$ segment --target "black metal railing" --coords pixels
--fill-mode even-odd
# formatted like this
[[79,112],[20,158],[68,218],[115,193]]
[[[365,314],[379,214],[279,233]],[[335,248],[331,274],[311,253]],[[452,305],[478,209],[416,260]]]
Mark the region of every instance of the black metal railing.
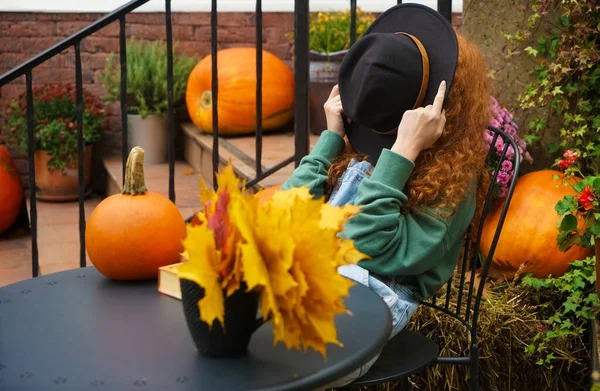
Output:
[[[26,114],[28,134],[28,159],[30,198],[30,218],[32,249],[32,276],[37,277],[39,273],[39,264],[37,240],[37,216],[34,153],[34,130],[33,69],[72,47],[75,52],[77,142],[78,160],[80,267],[86,266],[85,234],[86,225],[84,201],[85,195],[85,186],[83,166],[83,89],[81,51],[81,41],[113,22],[119,21],[120,73],[120,107],[122,134],[122,163],[123,181],[125,177],[125,167],[128,155],[127,106],[126,15],[148,2],[150,0],[133,0],[4,74],[0,76],[0,88],[22,76],[26,76]],[[293,162],[297,166],[309,150],[309,0],[294,0],[294,68],[295,86],[294,129],[295,133],[294,154],[266,170],[262,170],[262,77],[263,73],[262,60],[262,41],[263,29],[262,0],[256,0],[256,75],[257,79],[256,94],[256,176],[247,182],[248,187],[254,186],[265,178]],[[169,178],[169,199],[174,202],[176,197],[174,179],[175,155],[175,122],[173,106],[173,46],[171,8],[171,0],[165,0],[165,31],[167,48],[168,148]],[[217,57],[218,37],[218,15],[217,0],[211,0],[212,105],[213,137],[212,165],[213,173],[218,172],[219,160],[218,77]],[[356,0],[349,0],[351,15],[351,43],[356,42],[356,20],[357,4]],[[438,0],[438,9],[447,19],[451,20],[451,0]]]

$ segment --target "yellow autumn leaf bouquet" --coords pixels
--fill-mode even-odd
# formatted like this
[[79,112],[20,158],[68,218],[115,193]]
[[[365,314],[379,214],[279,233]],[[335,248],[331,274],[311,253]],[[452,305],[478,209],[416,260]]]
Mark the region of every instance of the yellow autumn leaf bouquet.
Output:
[[315,200],[307,188],[296,188],[275,193],[269,201],[259,207],[256,195],[246,193],[245,188],[236,177],[230,163],[217,177],[217,191],[209,190],[202,181],[200,196],[204,210],[196,215],[188,227],[188,235],[184,242],[184,263],[179,270],[179,278],[193,281],[204,289],[204,295],[198,302],[200,319],[211,327],[217,322],[224,325],[226,299],[242,288],[259,293],[259,314],[273,325],[274,343],[283,342],[288,348],[305,349],[311,347],[326,357],[326,344],[342,344],[338,341],[334,319],[335,315],[347,312],[342,298],[348,295],[353,282],[338,274],[337,269],[342,265],[355,263],[368,257],[355,249],[353,241],[338,236],[347,220],[359,211],[357,206],[332,207],[321,199]]

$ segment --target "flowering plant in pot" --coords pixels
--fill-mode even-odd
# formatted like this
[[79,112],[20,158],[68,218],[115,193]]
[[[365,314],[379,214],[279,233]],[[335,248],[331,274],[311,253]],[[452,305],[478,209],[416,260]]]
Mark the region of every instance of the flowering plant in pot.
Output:
[[184,242],[184,264],[178,269],[185,317],[198,351],[205,356],[224,357],[241,353],[246,350],[252,334],[263,321],[257,321],[257,309],[265,321],[272,321],[274,342],[284,342],[287,348],[312,348],[326,356],[326,344],[338,344],[333,316],[346,312],[343,300],[353,283],[336,272],[340,265],[355,263],[368,257],[356,250],[353,241],[337,237],[345,221],[359,211],[357,206],[332,207],[322,199],[314,200],[307,187],[276,192],[268,201],[259,205],[259,197],[245,193],[230,164],[217,176],[218,190],[210,191],[201,183],[201,196],[205,211],[196,214],[188,226],[188,234]]
[[[520,155],[520,162],[524,160],[532,164],[533,160],[527,149],[527,145],[525,141],[518,133],[518,126],[514,120],[513,114],[507,109],[498,103],[499,102],[491,95],[492,117],[489,122],[489,126],[499,129],[503,131],[516,142]],[[498,198],[506,196],[509,184],[514,174],[515,153],[511,145],[509,146],[496,181],[493,185],[493,197]],[[495,153],[491,154],[491,158],[488,164],[489,169],[492,176],[504,149],[505,145],[504,141],[500,136],[496,139],[493,146],[491,144],[494,138],[494,134],[490,129],[485,129],[483,137],[486,143],[487,150],[493,148]]]
[[[41,200],[72,200],[78,198],[78,176],[77,133],[76,110],[76,89],[72,84],[64,83],[33,88],[34,123],[34,155],[37,198]],[[86,185],[90,183],[92,147],[99,139],[107,124],[106,112],[100,99],[84,90],[83,95],[84,102],[83,121],[84,160],[84,176]],[[27,106],[25,93],[11,101],[4,117],[4,127],[3,132],[9,145],[25,154],[28,150],[27,138],[28,132],[26,114]]]
[[[312,54],[327,57],[331,57],[337,54],[346,52],[350,47],[350,38],[351,16],[350,10],[338,12],[320,12],[311,14],[309,22],[309,48]],[[370,25],[375,19],[372,13],[366,12],[357,7],[356,14],[356,39],[360,39]]]
[[[167,80],[167,55],[166,44],[162,41],[145,41],[131,38],[126,47],[127,61],[127,76],[128,150],[138,145],[145,150],[145,163],[149,165],[167,162],[168,129],[167,118],[168,101]],[[196,59],[183,55],[173,55],[173,91],[174,107],[185,107],[185,94],[188,76],[196,64]],[[120,102],[121,95],[120,84],[120,65],[116,53],[110,53],[101,80],[107,91],[106,101],[113,103]]]

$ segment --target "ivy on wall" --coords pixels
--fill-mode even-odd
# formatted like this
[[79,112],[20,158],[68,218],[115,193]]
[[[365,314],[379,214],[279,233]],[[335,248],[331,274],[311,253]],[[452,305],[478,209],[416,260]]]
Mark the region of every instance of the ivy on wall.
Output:
[[519,98],[519,103],[522,109],[541,108],[540,113],[528,125],[528,134],[524,137],[528,143],[540,143],[551,122],[560,124],[560,140],[547,144],[548,152],[558,158],[557,152],[570,148],[579,154],[585,174],[597,173],[600,168],[600,3],[596,0],[531,0],[529,5],[532,11],[523,28],[505,37],[514,45],[514,49],[533,59],[534,81],[528,84]]

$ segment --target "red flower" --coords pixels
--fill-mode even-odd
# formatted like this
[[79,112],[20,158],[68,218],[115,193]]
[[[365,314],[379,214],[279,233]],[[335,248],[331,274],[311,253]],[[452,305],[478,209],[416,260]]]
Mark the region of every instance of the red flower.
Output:
[[569,149],[570,150],[566,150],[563,154],[563,157],[568,160],[571,160],[571,158],[574,162],[578,157],[578,153],[573,151]]
[[563,154],[564,159],[560,161],[559,160],[558,166],[561,170],[565,170],[569,167],[573,165],[576,161],[578,157],[578,153],[571,150],[566,150]]
[[560,160],[558,164],[559,169],[564,170],[566,170],[569,166],[569,162],[566,160]]
[[594,209],[593,208],[593,204],[592,204],[595,199],[591,186],[586,186],[583,190],[581,194],[579,196],[579,204],[586,210]]

